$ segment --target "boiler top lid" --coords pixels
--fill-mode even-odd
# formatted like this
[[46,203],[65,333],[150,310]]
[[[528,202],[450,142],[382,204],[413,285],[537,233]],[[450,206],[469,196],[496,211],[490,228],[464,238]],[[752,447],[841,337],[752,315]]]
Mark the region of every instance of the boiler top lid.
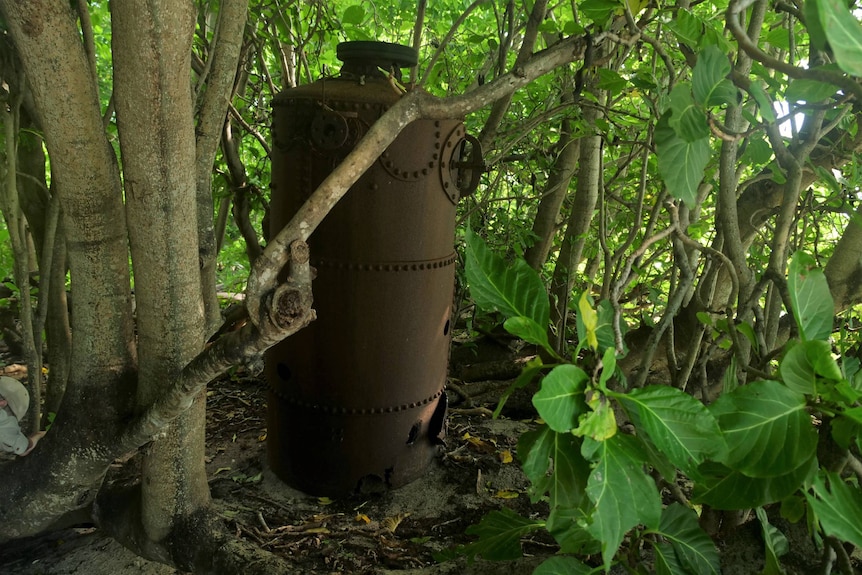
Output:
[[339,43],[336,50],[337,58],[344,63],[362,61],[375,65],[380,68],[387,69],[391,67],[404,68],[415,66],[418,62],[418,52],[411,47],[393,43],[372,41],[351,41]]

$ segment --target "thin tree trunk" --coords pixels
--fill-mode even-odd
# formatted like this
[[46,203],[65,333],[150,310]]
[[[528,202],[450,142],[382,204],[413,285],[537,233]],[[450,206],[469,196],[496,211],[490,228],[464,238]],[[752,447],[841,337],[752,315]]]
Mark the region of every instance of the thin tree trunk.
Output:
[[[525,259],[530,266],[537,270],[541,269],[546,262],[555,237],[560,210],[577,167],[580,150],[580,139],[573,138],[571,121],[567,118],[562,121],[560,138],[557,147],[557,158],[552,168],[543,193],[532,228],[533,233],[537,238],[534,244],[525,251]],[[571,102],[571,94],[561,100]]]
[[[538,36],[539,28],[545,17],[547,10],[547,0],[536,0],[531,11],[525,30],[521,45],[513,67],[516,73],[532,55]],[[478,138],[483,150],[488,150],[496,135],[498,129],[511,103],[513,94],[509,93],[495,102]],[[498,73],[503,73],[502,67]]]
[[220,3],[217,30],[210,50],[206,86],[200,97],[197,128],[195,168],[196,181],[198,236],[201,283],[207,334],[214,332],[222,321],[216,291],[216,275],[217,245],[213,222],[212,176],[213,164],[220,140],[234,86],[248,8],[248,0],[224,0]]
[[[551,321],[554,329],[552,343],[560,354],[564,353],[567,312],[571,295],[576,279],[577,268],[582,258],[583,250],[592,221],[599,193],[599,187],[601,151],[601,136],[595,133],[581,139],[577,184],[569,218],[551,283]],[[591,106],[583,108],[584,123],[592,128],[601,114],[597,107]]]

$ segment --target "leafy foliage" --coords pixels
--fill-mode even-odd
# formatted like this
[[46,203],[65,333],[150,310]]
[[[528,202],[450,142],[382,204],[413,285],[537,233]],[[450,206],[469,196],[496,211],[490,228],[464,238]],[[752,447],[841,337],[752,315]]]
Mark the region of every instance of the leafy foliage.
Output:
[[[757,508],[766,543],[766,573],[782,573],[779,557],[786,552],[787,540],[769,523],[761,507],[803,492],[814,516],[828,534],[862,545],[857,519],[862,517],[862,495],[837,474],[818,470],[817,445],[822,441],[810,413],[814,400],[824,412],[843,411],[844,435],[858,434],[862,418],[851,405],[862,393],[851,391],[824,338],[829,336],[832,308],[816,304],[812,295],[822,289],[822,272],[811,267],[806,255],[796,254],[789,273],[799,276],[789,284],[794,304],[803,308],[793,313],[807,339],[790,348],[778,366],[783,380],[759,379],[723,393],[709,406],[674,387],[653,385],[624,392],[608,387],[617,362],[613,346],[603,350],[601,374],[590,375],[575,364],[560,364],[546,374],[532,401],[545,425],[522,436],[517,451],[530,483],[531,501],[547,498],[551,508],[545,527],[567,553],[578,554],[600,552],[605,571],[618,561],[627,537],[635,549],[645,533],[660,536],[649,541],[655,552],[656,568],[659,573],[719,573],[718,552],[692,510],[676,502],[664,508],[650,467],[670,481],[680,472],[693,481],[692,499],[717,509]],[[486,555],[513,557],[515,542],[521,531],[539,527],[507,512],[471,530],[484,538],[460,551],[472,555],[487,547]],[[595,333],[599,316],[584,295],[578,305],[583,334]],[[494,266],[473,277],[505,277],[520,264],[502,270],[500,260],[485,256],[475,264]],[[498,282],[495,298],[514,302],[520,282]],[[627,415],[634,429],[633,435],[619,430],[613,403]],[[586,346],[587,354],[599,354],[597,338]],[[552,569],[565,564],[562,558],[546,567]],[[572,562],[576,573],[587,567]]]

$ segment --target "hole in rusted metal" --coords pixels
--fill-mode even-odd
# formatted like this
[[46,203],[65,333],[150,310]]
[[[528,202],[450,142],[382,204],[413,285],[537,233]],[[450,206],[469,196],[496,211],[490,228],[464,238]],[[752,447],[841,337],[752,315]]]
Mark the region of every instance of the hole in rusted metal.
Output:
[[407,445],[413,445],[418,437],[419,431],[421,427],[421,421],[417,421],[419,422],[414,423],[410,430],[407,441]]
[[[389,486],[388,481],[376,474],[367,474],[358,480],[355,492],[361,495],[379,495],[385,493]],[[390,470],[386,470],[387,475]]]
[[289,381],[292,376],[292,373],[289,367],[283,362],[279,362],[277,365],[277,373],[280,379],[284,381]]

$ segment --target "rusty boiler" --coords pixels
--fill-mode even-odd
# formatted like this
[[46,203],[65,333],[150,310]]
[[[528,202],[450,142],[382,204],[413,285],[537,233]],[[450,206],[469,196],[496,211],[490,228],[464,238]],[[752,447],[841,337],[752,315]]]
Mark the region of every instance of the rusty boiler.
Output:
[[[465,167],[474,164],[478,146],[459,119],[412,122],[337,204],[308,241],[316,274],[313,290],[317,321],[267,352],[268,408],[268,461],[275,473],[290,485],[312,495],[340,496],[378,492],[410,482],[426,470],[445,434],[446,381],[456,254],[453,247],[456,206],[460,196],[476,186],[479,171]],[[374,122],[405,93],[397,81],[401,68],[416,65],[417,53],[410,47],[378,42],[349,42],[338,45],[337,54],[343,65],[340,75],[281,92],[274,100],[270,236],[277,233],[331,171],[343,160]],[[472,163],[463,158],[469,148]]]

